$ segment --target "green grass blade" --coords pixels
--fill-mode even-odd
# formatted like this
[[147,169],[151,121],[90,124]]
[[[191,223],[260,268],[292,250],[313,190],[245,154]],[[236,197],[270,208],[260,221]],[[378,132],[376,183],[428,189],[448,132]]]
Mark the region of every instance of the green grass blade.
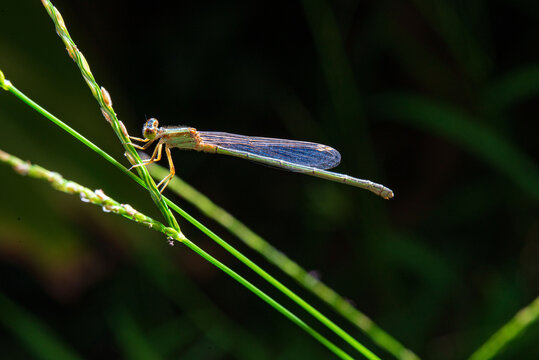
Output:
[[[309,304],[266,272],[253,262],[231,246],[201,223],[171,201],[162,195],[162,200],[175,211],[189,221],[194,225],[254,271],[293,300],[352,346],[359,352],[371,359],[375,359],[376,356],[351,336]],[[144,187],[149,186],[144,182],[126,169],[122,165],[107,154],[94,144],[48,112],[32,101],[19,91],[9,82],[6,79],[4,82],[10,91],[32,106],[36,110],[59,126],[108,160],[114,165],[119,168],[139,184]]]
[[91,203],[101,207],[106,212],[111,212],[122,216],[135,222],[143,224],[154,230],[162,233],[168,237],[171,237],[181,242],[185,237],[182,233],[155,220],[134,209],[129,204],[121,204],[109,197],[101,190],[94,191],[75,182],[64,179],[59,173],[52,172],[38,165],[31,164],[5,152],[0,149],[0,161],[11,166],[18,174],[48,181],[55,189],[71,195],[79,195],[82,201]]
[[117,342],[122,350],[124,356],[121,358],[133,360],[154,360],[161,359],[161,356],[156,352],[143,334],[142,331],[131,314],[124,308],[117,307],[111,315],[109,321],[113,334],[116,338]]
[[[146,274],[159,291],[154,295],[170,299],[184,314],[181,318],[171,319],[166,326],[150,330],[150,336],[153,340],[154,346],[158,346],[164,357],[169,358],[173,351],[192,341],[202,333],[207,339],[238,360],[248,360],[254,358],[262,360],[271,358],[271,350],[254,334],[229,317],[202,291],[195,284],[184,272],[175,265],[174,254],[161,247],[149,247],[135,242],[134,247],[136,262],[142,272]],[[184,322],[189,322],[196,325],[186,327]],[[189,299],[182,295],[189,293]],[[246,343],[250,344],[248,348],[242,345]]]
[[469,360],[485,360],[494,358],[504,348],[512,341],[524,332],[531,325],[539,319],[539,296],[529,305],[521,310],[507,323],[488,339],[488,341],[484,344],[470,356]]
[[512,106],[518,103],[523,102],[539,95],[539,65],[536,64],[532,66],[519,68],[505,75],[498,78],[487,85],[484,91],[482,101],[484,109],[490,114],[496,115],[505,111]]
[[[270,297],[243,278],[225,265],[219,262],[193,243],[188,240],[183,242],[188,247],[206,259],[233,278],[242,284],[290,320],[295,323],[316,339],[330,350],[336,355],[343,359],[354,359],[305,323],[300,319]],[[361,352],[367,359],[380,359],[366,348],[360,347],[364,348]]]
[[134,174],[128,171],[124,166],[111,156],[102,150],[81,134],[53,115],[32,100],[19,90],[12,84],[9,81],[9,84],[5,84],[3,88],[13,94],[32,108],[59,127],[84,144],[92,150],[133,178],[138,178]]
[[[41,1],[54,22],[57,32],[63,41],[70,56],[77,64],[84,78],[101,107],[102,113],[112,126],[117,135],[125,146],[127,152],[136,163],[140,163],[140,160],[133,147],[128,144],[128,135],[119,122],[112,107],[112,102],[108,93],[104,88],[100,88],[97,84],[84,57],[72,40],[68,32],[64,22],[58,10],[52,6],[51,2],[47,0]],[[207,232],[212,234],[212,238],[255,271],[264,278],[282,291],[288,296],[305,308],[318,319],[344,339],[360,352],[371,358],[377,358],[373,354],[335,324],[321,314],[315,309],[300,298],[236,250],[213,234],[208,229],[204,228]],[[148,179],[149,174],[143,166],[137,169],[144,180],[146,187],[150,190],[153,200],[160,208],[163,214],[169,223],[174,229],[179,231],[178,224],[166,205],[168,201],[158,193],[154,183],[152,179]],[[324,340],[313,333],[310,333],[320,341]],[[203,225],[196,221],[200,229]],[[177,207],[175,207],[176,211],[183,211]],[[189,216],[185,212],[184,216]]]
[[[58,35],[65,44],[67,52],[77,65],[92,94],[100,106],[102,114],[109,123],[125,149],[129,159],[135,164],[141,164],[140,158],[134,147],[130,144],[130,140],[126,131],[123,125],[118,119],[112,105],[111,97],[105,88],[99,86],[95,80],[89,65],[84,56],[72,39],[69,34],[64,21],[59,11],[52,4],[50,0],[42,0],[42,4],[53,21]],[[135,169],[144,181],[152,199],[165,218],[168,224],[179,231],[179,226],[173,214],[171,213],[157,188],[155,183],[144,166],[140,166]]]
[[[254,250],[260,253],[271,263],[291,277],[301,285],[324,301],[338,313],[369,336],[379,346],[400,359],[417,359],[417,356],[380,328],[367,316],[358,310],[338,293],[316,278],[298,264],[270,244],[225,210],[214,203],[210,199],[177,176],[170,183],[168,188],[191,203],[207,216],[220,224]],[[154,163],[149,169],[151,175],[158,179],[168,175],[168,170]]]
[[[355,161],[361,164],[364,173],[374,173],[376,169],[371,140],[363,112],[361,101],[361,95],[355,79],[355,75],[345,50],[337,21],[329,2],[325,0],[302,0],[301,4],[310,28],[319,59],[321,68],[334,111],[334,120],[329,124],[333,131],[355,134],[354,148],[346,152],[351,156],[348,161]],[[373,242],[385,237],[387,214],[380,205],[374,205],[367,199],[359,194],[360,205],[366,215],[359,217],[364,237],[370,237]],[[378,345],[399,359],[417,359],[418,357],[395,340],[374,329],[372,334],[379,333],[375,340]],[[357,314],[359,322],[367,318],[362,314]],[[330,295],[327,291],[325,295]]]
[[[33,165],[0,150],[0,161],[9,165],[20,175],[27,175],[31,177],[48,181],[56,189],[65,193],[79,195],[82,200],[102,207],[105,211],[117,214],[136,222],[143,224],[156,231],[163,233],[171,240],[175,240],[185,245],[206,260],[230,276],[301,328],[339,357],[343,359],[353,359],[349,355],[302,320],[254,285],[187,239],[182,233],[171,227],[165,226],[161,223],[137,211],[127,204],[121,204],[106,195],[100,190],[93,191],[72,181],[65,180],[60,174],[49,171],[37,165]],[[365,356],[370,359],[379,359],[366,349]]]
[[[37,111],[46,118],[74,137],[115,166],[144,188],[146,185],[144,182],[115,159],[101,149],[85,137],[38,105],[17,89],[11,84],[9,83],[4,85],[3,89],[10,91],[20,99]],[[0,84],[4,84],[4,79],[3,74],[0,70]],[[156,269],[156,265],[155,263],[151,266],[146,267],[150,270],[155,271]],[[195,288],[189,290],[191,293],[196,290]],[[230,328],[227,328],[226,332],[230,332]],[[156,282],[158,280],[162,281],[164,279],[156,279]],[[245,338],[248,334],[242,334]],[[250,342],[253,344],[253,338]],[[230,323],[229,327],[233,325]]]
[[327,327],[366,357],[370,359],[378,359],[377,356],[361,344],[336,324],[280,282],[240,252],[227,243],[217,235],[193,217],[168,199],[166,199],[169,206],[175,211],[191,223],[239,260],[260,276],[303,308]]

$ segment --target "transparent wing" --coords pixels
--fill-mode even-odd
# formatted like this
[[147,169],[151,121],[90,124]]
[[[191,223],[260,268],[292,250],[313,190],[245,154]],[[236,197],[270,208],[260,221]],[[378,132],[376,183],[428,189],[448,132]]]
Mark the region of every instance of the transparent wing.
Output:
[[329,169],[337,166],[340,162],[341,157],[338,151],[328,146],[315,143],[282,139],[258,137],[254,137],[218,132],[212,132],[198,131],[202,144],[215,145],[225,149],[245,152],[274,159],[282,160],[299,165],[314,167],[320,169]]

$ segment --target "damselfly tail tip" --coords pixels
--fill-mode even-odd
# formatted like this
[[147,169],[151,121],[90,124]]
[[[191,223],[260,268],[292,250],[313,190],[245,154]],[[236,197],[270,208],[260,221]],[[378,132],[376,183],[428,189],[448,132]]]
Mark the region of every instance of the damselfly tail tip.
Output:
[[394,197],[394,193],[389,189],[387,189],[383,191],[379,194],[385,199],[388,200]]

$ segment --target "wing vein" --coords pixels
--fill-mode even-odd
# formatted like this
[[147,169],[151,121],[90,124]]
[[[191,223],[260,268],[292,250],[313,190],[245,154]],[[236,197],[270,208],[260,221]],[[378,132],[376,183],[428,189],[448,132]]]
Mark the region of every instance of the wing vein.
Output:
[[329,169],[339,165],[341,156],[338,151],[328,146],[316,143],[283,139],[259,137],[254,137],[218,132],[209,132],[199,131],[199,135],[203,144],[215,145],[227,150],[237,150],[266,157],[290,162],[294,164],[318,168],[319,169]]

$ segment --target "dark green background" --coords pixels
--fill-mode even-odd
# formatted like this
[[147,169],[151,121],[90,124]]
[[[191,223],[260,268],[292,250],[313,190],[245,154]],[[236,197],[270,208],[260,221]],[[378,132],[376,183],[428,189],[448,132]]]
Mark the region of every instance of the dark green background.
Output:
[[[177,173],[305,268],[319,271],[323,280],[420,356],[429,359],[459,359],[468,355],[539,293],[539,172],[538,168],[539,4],[535,1],[303,1],[207,1],[192,3],[112,1],[55,1],[74,40],[88,60],[98,83],[110,91],[116,112],[131,134],[138,136],[145,117],[157,117],[163,125],[188,125],[201,129],[320,142],[340,149],[343,160],[337,171],[383,183],[394,190],[396,197],[389,202],[353,187],[267,168],[236,159],[174,150]],[[0,168],[0,302],[0,346],[3,356],[17,360],[41,353],[44,358],[57,358],[60,350],[40,348],[41,330],[23,326],[31,315],[70,350],[86,358],[278,359],[324,359],[333,357],[321,345],[231,279],[182,246],[170,247],[161,235],[51,189],[48,184],[19,176],[3,164]],[[0,68],[19,89],[125,164],[122,149],[53,28],[52,23],[39,1],[3,1],[0,5]],[[123,174],[8,93],[0,93],[0,148],[94,189],[100,188],[112,197],[161,220],[148,195]],[[391,357],[219,226],[179,198],[176,202],[329,315],[382,358]],[[190,239],[240,272],[350,352],[352,351],[179,217],[181,228]],[[499,356],[505,359],[535,359],[539,357],[538,326],[534,325]],[[35,340],[25,343],[15,329]]]

